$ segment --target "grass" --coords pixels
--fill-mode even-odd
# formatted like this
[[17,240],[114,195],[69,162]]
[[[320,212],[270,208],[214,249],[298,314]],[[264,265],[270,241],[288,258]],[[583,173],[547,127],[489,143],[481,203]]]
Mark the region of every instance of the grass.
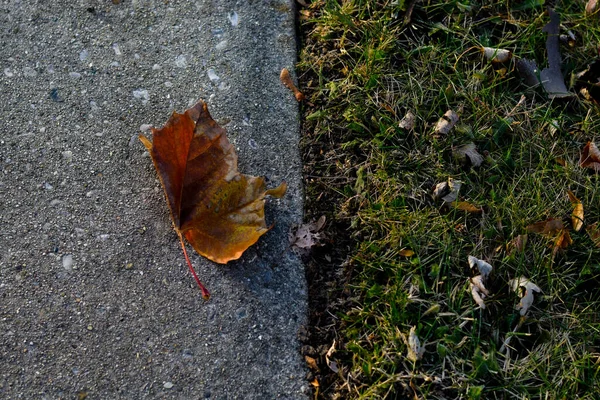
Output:
[[[541,1],[417,2],[409,24],[405,24],[406,1],[321,0],[301,9],[302,48],[299,65],[300,85],[307,96],[304,112],[304,154],[309,218],[327,214],[329,241],[312,256],[309,279],[313,296],[312,341],[304,350],[319,364],[310,374],[317,398],[377,399],[390,398],[443,398],[594,399],[600,392],[600,250],[584,230],[575,233],[570,224],[573,207],[566,193],[570,189],[584,204],[586,226],[600,220],[600,188],[598,175],[579,166],[580,151],[588,140],[600,142],[599,106],[579,95],[569,100],[550,100],[543,89],[524,86],[514,66],[519,58],[535,59],[542,69],[546,64],[546,34],[541,30],[550,21]],[[573,46],[561,43],[562,67],[569,88],[575,93],[571,77],[598,57],[597,46],[600,41],[599,15],[585,16],[583,2],[559,2],[554,6],[561,18],[561,33],[573,32],[577,38]],[[514,238],[527,232],[527,225],[558,217],[570,231],[573,243],[565,249],[555,250],[551,239],[531,232],[522,252],[506,249]],[[486,286],[492,294],[485,299],[486,309],[479,309],[471,296],[469,279],[475,275],[467,261],[469,254],[490,263],[495,268]],[[432,198],[432,188],[451,177],[462,182],[458,199],[480,207],[484,212],[468,213]],[[509,290],[509,281],[524,275],[543,289],[523,318],[515,308],[521,297]],[[477,168],[453,158],[453,149],[472,142],[486,160]],[[498,66],[485,59],[478,49],[483,46],[508,49],[514,53],[513,60]],[[459,124],[446,135],[434,135],[436,122],[449,109],[460,114]],[[407,359],[407,338],[412,327],[426,348],[421,360]],[[409,110],[417,116],[414,129],[404,130],[398,124]],[[328,366],[327,359],[337,361],[337,374]],[[325,358],[335,339],[335,353]],[[500,347],[512,336],[506,350]]]

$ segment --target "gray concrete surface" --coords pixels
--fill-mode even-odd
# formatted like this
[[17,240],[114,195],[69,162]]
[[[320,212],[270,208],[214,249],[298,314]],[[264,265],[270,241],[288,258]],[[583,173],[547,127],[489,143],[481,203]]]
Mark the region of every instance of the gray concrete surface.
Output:
[[[51,399],[138,399],[142,398],[179,399],[305,399],[308,390],[296,332],[305,321],[306,291],[302,262],[288,250],[287,233],[291,224],[301,221],[302,203],[298,141],[298,107],[292,95],[277,79],[282,66],[292,69],[296,58],[292,0],[122,0],[119,5],[107,0],[0,0],[0,398]],[[267,224],[276,221],[276,227],[245,253],[241,260],[221,267],[206,260],[191,250],[192,262],[214,297],[206,303],[188,272],[152,162],[136,135],[143,129],[164,124],[173,110],[182,111],[200,98],[208,102],[213,117],[225,127],[238,152],[241,172],[269,177],[272,188],[284,178],[290,184],[286,197],[267,203]]]

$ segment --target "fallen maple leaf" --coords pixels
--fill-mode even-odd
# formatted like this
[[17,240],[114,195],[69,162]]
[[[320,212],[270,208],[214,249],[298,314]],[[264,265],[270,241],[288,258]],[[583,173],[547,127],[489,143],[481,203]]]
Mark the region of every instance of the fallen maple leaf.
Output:
[[283,197],[287,187],[285,182],[275,189],[266,190],[264,178],[240,174],[237,168],[237,154],[227,138],[224,130],[210,116],[206,103],[200,101],[181,115],[175,112],[161,129],[152,128],[153,142],[142,135],[138,136],[149,152],[159,176],[171,214],[174,228],[178,235],[189,267],[205,298],[209,298],[210,294],[199,280],[188,258],[182,236],[184,236],[198,253],[217,263],[224,263],[239,258],[246,249],[257,241],[259,237],[268,231],[264,217],[265,196]]
[[573,241],[567,228],[565,228],[563,222],[558,219],[549,218],[548,220],[529,225],[526,229],[530,232],[541,234],[550,239],[554,239],[553,246],[553,256],[561,249],[565,249],[574,242]]
[[574,207],[572,214],[572,222],[573,228],[577,233],[583,226],[584,214],[584,210],[583,205],[579,199],[569,190],[568,194],[570,201]]
[[592,169],[596,172],[600,172],[600,151],[594,142],[588,142],[582,151],[580,159],[580,166],[586,168]]

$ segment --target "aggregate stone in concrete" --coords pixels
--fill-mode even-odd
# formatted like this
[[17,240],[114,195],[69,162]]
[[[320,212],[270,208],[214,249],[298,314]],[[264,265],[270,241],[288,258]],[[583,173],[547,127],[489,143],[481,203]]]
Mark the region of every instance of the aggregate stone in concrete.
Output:
[[[302,263],[289,249],[287,234],[291,225],[301,220],[302,204],[298,142],[298,107],[293,96],[277,79],[282,67],[292,69],[296,57],[292,0],[125,0],[114,2],[106,0],[0,1],[0,398],[40,399],[137,399],[141,398],[214,399],[305,399],[307,388],[296,333],[305,320],[307,294]],[[186,266],[152,162],[136,135],[163,125],[174,110],[181,112],[202,98],[215,118],[226,130],[238,152],[241,173],[267,176],[271,188],[286,180],[290,186],[284,199],[267,202],[267,223],[277,225],[237,261],[221,266],[208,261],[189,249],[194,266],[214,297],[205,303]]]

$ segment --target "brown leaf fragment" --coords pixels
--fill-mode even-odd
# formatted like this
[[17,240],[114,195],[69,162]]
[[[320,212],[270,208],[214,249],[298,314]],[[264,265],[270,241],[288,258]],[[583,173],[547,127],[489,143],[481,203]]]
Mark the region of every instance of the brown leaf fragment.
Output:
[[580,167],[587,168],[591,169],[597,173],[600,172],[600,151],[594,142],[589,141],[583,149],[580,159]]
[[434,187],[433,194],[434,199],[440,199],[447,203],[453,203],[458,197],[462,182],[449,177],[447,181],[439,183]]
[[[265,196],[281,197],[285,194],[287,186],[284,181],[278,188],[266,190],[265,178],[241,174],[237,167],[237,154],[227,138],[224,130],[210,116],[206,103],[200,101],[182,114],[174,112],[163,128],[158,129],[152,128],[152,142],[143,136],[138,136],[149,152],[160,179],[171,214],[174,228],[181,240],[184,253],[183,235],[198,253],[213,261],[223,264],[238,258],[265,233],[269,231],[264,218]],[[195,274],[186,254],[190,270]],[[195,277],[201,287],[200,281]]]
[[452,203],[453,207],[459,210],[465,211],[469,213],[473,213],[477,214],[482,212],[482,208],[465,201],[456,201]]
[[332,360],[331,358],[335,352],[336,350],[335,345],[336,347],[336,341],[334,340],[332,344],[328,350],[325,356],[326,362],[329,368],[336,374],[339,370],[338,365],[337,367],[337,362]]
[[407,348],[407,358],[412,361],[415,362],[419,360],[424,356],[425,348],[421,346],[420,341],[416,333],[416,326],[413,326],[410,330],[408,338]]
[[586,15],[590,15],[594,13],[598,10],[598,0],[589,0],[586,4],[585,11]]
[[304,101],[305,97],[301,91],[297,88],[292,79],[288,69],[287,68],[283,68],[280,74],[280,79],[283,84],[290,90],[293,92],[296,99],[299,102]]
[[315,223],[315,221],[298,226],[296,229],[289,234],[289,241],[292,248],[306,250],[318,244],[321,237],[320,230],[324,227],[326,220],[326,216],[321,216]]
[[315,359],[312,357],[306,355],[305,358],[305,360],[308,366],[313,370],[318,372],[319,370],[319,368]]
[[449,133],[451,129],[455,126],[459,119],[459,115],[452,110],[448,110],[438,121],[435,128],[434,133],[437,134],[442,134],[444,135]]
[[415,124],[416,116],[409,110],[403,118],[399,123],[399,127],[402,129],[409,130],[409,131],[413,129]]
[[486,309],[484,299],[489,293],[485,287],[483,281],[483,276],[479,275],[470,279],[470,288],[471,294],[473,298],[476,303],[481,309]]
[[399,255],[400,255],[404,257],[411,257],[416,253],[412,250],[408,249],[403,249],[399,251]]
[[523,235],[519,235],[509,242],[506,246],[507,251],[510,255],[513,251],[522,252],[524,251],[527,241],[528,237],[527,234],[521,234]]
[[503,63],[510,60],[512,57],[512,53],[510,50],[495,48],[486,47],[482,47],[481,50],[485,58],[489,61],[496,63]]
[[563,250],[565,249],[573,243],[573,241],[569,233],[569,229],[563,229],[556,238],[554,242],[553,250],[553,254],[556,254],[559,250]]
[[600,225],[598,222],[594,222],[596,223],[587,226],[586,229],[588,235],[596,247],[600,248]]
[[544,235],[551,236],[557,235],[558,233],[564,229],[564,225],[561,219],[548,218],[547,220],[538,222],[527,226],[526,229],[527,231]]
[[468,160],[473,167],[480,167],[484,160],[484,157],[478,152],[475,144],[471,142],[457,148],[452,149],[453,156],[460,162],[464,163]]
[[[520,315],[523,316],[527,313],[534,300],[534,292],[541,293],[541,289],[535,284],[528,279],[524,277],[520,277],[510,280],[508,284],[511,290],[521,296],[521,301],[515,308],[520,311]],[[523,290],[519,291],[521,287]]]
[[317,378],[314,378],[314,380],[310,382],[313,387],[318,388],[320,387],[319,382]]
[[580,231],[583,226],[584,216],[584,210],[582,202],[574,195],[572,191],[568,190],[568,194],[570,201],[574,207],[571,218],[572,218],[572,224],[573,228],[576,232]]
[[[473,256],[469,255],[468,258],[468,262],[471,268],[478,271],[480,275],[479,275],[483,280],[487,279],[493,268],[490,264]],[[484,291],[484,293],[488,293]]]

